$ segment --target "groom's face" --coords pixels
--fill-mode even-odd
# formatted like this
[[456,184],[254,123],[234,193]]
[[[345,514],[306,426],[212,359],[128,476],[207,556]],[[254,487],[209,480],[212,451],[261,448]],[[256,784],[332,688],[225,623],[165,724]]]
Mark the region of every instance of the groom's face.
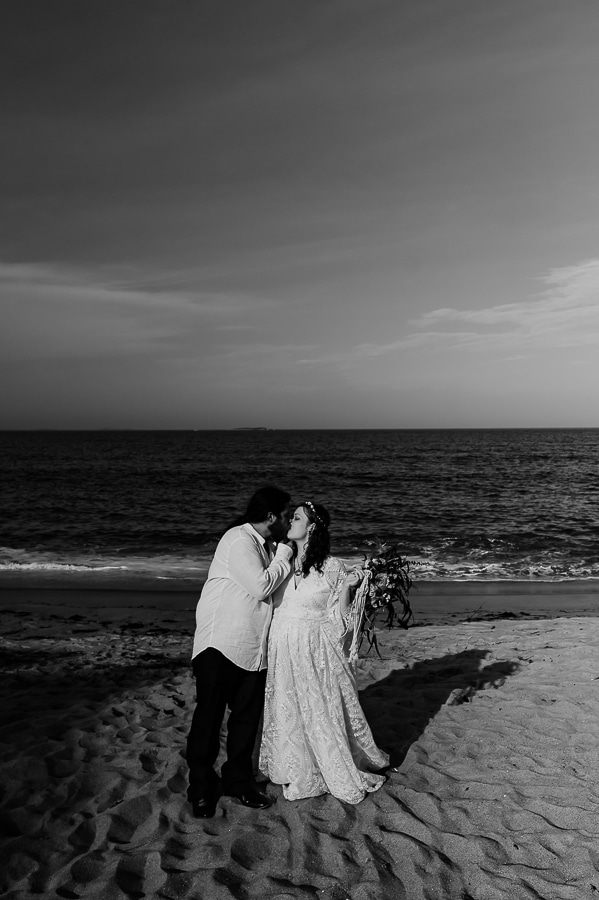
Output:
[[274,541],[279,542],[285,539],[290,525],[290,509],[288,504],[269,526],[270,534]]

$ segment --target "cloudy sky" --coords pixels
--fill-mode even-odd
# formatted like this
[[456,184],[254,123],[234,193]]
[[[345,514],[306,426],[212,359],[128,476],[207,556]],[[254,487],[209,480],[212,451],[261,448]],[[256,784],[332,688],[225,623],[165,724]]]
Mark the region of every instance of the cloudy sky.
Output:
[[0,10],[0,186],[2,215],[0,219],[0,428],[432,427],[599,426],[599,5],[596,0],[123,0],[3,0]]

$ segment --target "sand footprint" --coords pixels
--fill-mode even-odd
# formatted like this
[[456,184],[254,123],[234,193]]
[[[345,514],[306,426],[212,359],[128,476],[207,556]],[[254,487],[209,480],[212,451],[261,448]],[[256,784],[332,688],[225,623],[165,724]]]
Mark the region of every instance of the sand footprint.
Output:
[[138,842],[157,829],[158,825],[158,815],[149,798],[145,796],[138,796],[120,803],[117,809],[110,813],[110,824],[107,835],[108,840],[118,844],[127,844],[133,841]]
[[116,883],[126,895],[132,898],[150,896],[155,896],[165,883],[167,876],[161,866],[161,860],[160,853],[156,850],[151,852],[126,854],[119,862],[116,870],[115,879]]

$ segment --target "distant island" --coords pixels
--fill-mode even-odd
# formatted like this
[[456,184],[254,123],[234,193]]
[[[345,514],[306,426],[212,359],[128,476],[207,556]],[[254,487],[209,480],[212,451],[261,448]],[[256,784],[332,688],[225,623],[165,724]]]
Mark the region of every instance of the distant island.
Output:
[[258,427],[238,427],[231,429],[237,431],[269,431],[274,430],[266,427],[260,426]]

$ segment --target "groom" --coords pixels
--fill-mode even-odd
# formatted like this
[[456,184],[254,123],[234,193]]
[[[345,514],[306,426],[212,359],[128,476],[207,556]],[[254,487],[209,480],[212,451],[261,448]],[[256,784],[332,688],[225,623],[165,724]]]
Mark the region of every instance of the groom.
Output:
[[[266,677],[266,654],[268,633],[272,615],[271,593],[290,575],[292,548],[284,543],[289,527],[289,494],[273,486],[265,486],[253,495],[239,524],[229,529],[218,543],[196,610],[196,627],[192,657],[197,702],[187,743],[187,760],[189,768],[188,798],[196,818],[208,818],[215,814],[218,792],[218,780],[214,767],[220,745],[220,730],[227,705],[230,711],[227,728],[227,758],[220,771],[224,795],[235,797],[246,807],[266,809],[272,800],[258,789],[253,776],[252,754],[263,709]],[[273,555],[270,542],[278,544]]]

